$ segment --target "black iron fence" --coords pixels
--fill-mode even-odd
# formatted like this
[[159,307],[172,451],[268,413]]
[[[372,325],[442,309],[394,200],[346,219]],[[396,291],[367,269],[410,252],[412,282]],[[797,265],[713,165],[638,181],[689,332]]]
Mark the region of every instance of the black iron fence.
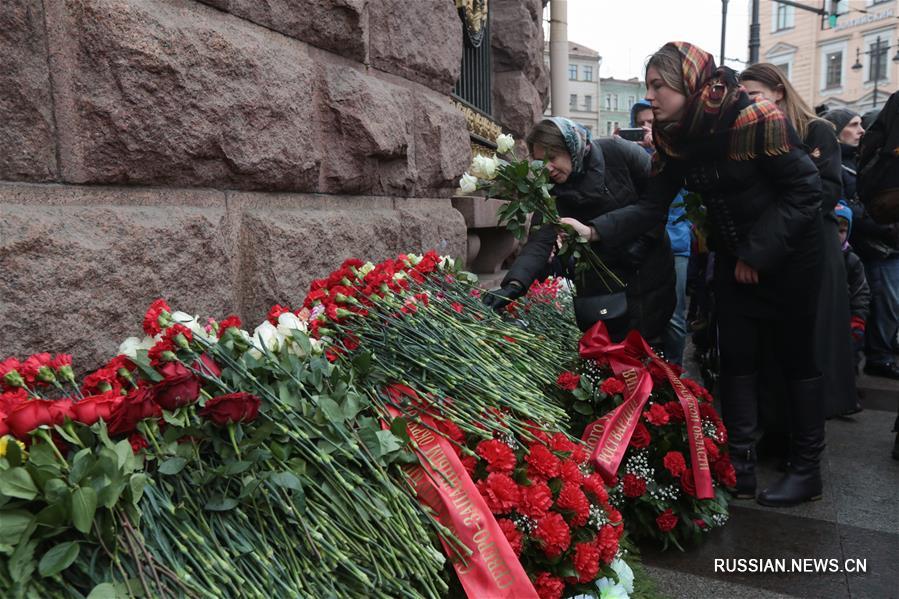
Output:
[[489,9],[487,9],[487,17],[479,29],[475,29],[471,26],[464,9],[460,9],[460,15],[463,21],[464,37],[464,48],[461,74],[453,91],[453,95],[462,102],[488,116],[492,116],[492,59]]

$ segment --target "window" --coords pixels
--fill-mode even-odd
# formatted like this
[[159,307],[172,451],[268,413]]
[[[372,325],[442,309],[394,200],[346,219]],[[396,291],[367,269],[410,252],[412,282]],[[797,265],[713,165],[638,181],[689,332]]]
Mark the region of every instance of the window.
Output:
[[894,0],[867,0],[866,5],[869,6],[886,3],[888,2],[892,2]]
[[578,69],[577,65],[570,64],[569,67],[569,80],[577,80],[578,76]]
[[613,123],[613,130],[617,130],[616,131],[620,128],[619,121],[618,123],[617,121]]
[[790,74],[790,67],[789,63],[778,63],[774,65],[783,72],[785,77],[789,80]]
[[571,94],[570,97],[570,109],[574,111],[577,107],[577,94]]
[[617,111],[619,110],[619,97],[616,93],[613,97],[613,102],[612,106],[613,106],[612,110]]
[[593,110],[592,105],[592,96],[590,95],[585,95],[584,100],[584,109],[587,111],[591,111]]
[[629,96],[628,97],[628,106],[631,107],[636,103],[636,97],[632,95],[631,95]]
[[836,88],[842,86],[842,59],[843,55],[842,51],[828,52],[825,57],[825,68],[826,70],[825,89]]
[[593,76],[592,66],[583,66],[582,71],[583,81],[593,81],[592,74]]
[[868,74],[869,72],[868,82],[873,82],[875,79],[879,81],[887,78],[887,67],[889,63],[888,48],[888,42],[882,42],[878,50],[876,42],[869,44],[869,63]]
[[607,110],[611,110],[611,94],[606,94],[605,97],[605,109]]
[[608,137],[612,135],[612,123],[610,122],[606,122],[606,136]]
[[835,12],[838,16],[849,12],[849,0],[838,0],[834,3],[835,5]]
[[794,26],[795,8],[790,6],[779,3],[775,1],[773,4],[774,13],[773,26],[773,31],[780,31],[793,28]]

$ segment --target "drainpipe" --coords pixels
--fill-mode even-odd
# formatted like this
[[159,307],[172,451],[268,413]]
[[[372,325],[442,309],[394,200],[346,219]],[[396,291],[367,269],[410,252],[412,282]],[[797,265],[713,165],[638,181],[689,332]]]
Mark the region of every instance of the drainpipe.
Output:
[[568,88],[568,44],[567,21],[567,0],[551,0],[550,7],[550,65],[551,87],[551,109],[554,116],[568,116],[569,95]]

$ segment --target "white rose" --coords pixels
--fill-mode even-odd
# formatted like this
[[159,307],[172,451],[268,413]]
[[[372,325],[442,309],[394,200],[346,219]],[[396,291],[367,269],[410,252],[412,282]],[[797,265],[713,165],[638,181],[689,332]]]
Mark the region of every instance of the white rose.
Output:
[[205,339],[209,337],[202,325],[198,321],[197,317],[188,314],[180,311],[174,311],[171,316],[172,322],[175,324],[180,324],[188,328],[192,333]]
[[142,339],[135,337],[129,337],[122,342],[118,350],[118,354],[132,358],[136,357],[136,353],[138,350],[151,348],[155,343],[154,338],[147,336]]
[[305,333],[307,330],[307,324],[303,321],[292,312],[285,312],[280,315],[278,319],[277,332],[286,338],[289,338],[294,330],[299,330]]
[[477,189],[477,178],[473,176],[466,172],[463,175],[460,180],[459,187],[461,193],[465,194],[474,193]]
[[605,577],[597,581],[597,586],[599,590],[600,599],[628,599],[629,595],[623,586],[619,584],[616,584],[608,578]]
[[499,163],[495,156],[493,157],[488,157],[481,155],[476,155],[473,159],[470,168],[471,173],[480,179],[491,180],[495,177],[497,168]]
[[500,134],[496,139],[497,153],[504,154],[508,152],[513,149],[515,144],[513,136],[506,134]]
[[252,341],[253,349],[250,350],[251,355],[258,358],[264,355],[264,350],[271,352],[277,352],[282,346],[284,339],[275,326],[267,321],[265,321],[254,330]]
[[619,583],[625,590],[628,594],[633,593],[634,573],[628,564],[623,560],[617,557],[610,565],[617,577]]

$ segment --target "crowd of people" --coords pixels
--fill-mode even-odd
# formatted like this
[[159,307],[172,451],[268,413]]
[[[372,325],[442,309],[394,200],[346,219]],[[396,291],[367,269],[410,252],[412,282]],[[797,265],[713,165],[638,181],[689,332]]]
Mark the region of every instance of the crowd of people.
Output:
[[[634,142],[620,138],[593,139],[585,128],[564,117],[552,117],[537,123],[526,140],[531,157],[546,162],[562,226],[551,223],[539,227],[515,259],[500,287],[484,299],[498,310],[524,293],[533,281],[548,274],[570,275],[572,265],[561,263],[556,253],[562,236],[575,234],[585,239],[623,283],[614,289],[601,277],[580,276],[576,296],[593,298],[576,307],[578,325],[585,329],[601,319],[615,341],[636,329],[671,362],[681,364],[688,332],[703,333],[703,346],[715,354],[716,393],[728,431],[731,458],[738,475],[734,495],[771,506],[790,506],[822,497],[820,458],[825,445],[825,419],[862,410],[855,382],[863,355],[865,374],[899,380],[899,225],[875,220],[859,197],[859,144],[877,116],[838,108],[819,115],[805,103],[779,69],[769,64],[754,64],[740,73],[715,65],[712,55],[689,43],[671,41],[651,56],[646,64],[646,99],[633,106],[631,128],[643,130]],[[757,490],[755,467],[760,449],[781,458],[785,475],[767,489]],[[899,460],[899,415],[893,454]],[[899,111],[896,93],[884,110]],[[875,121],[880,129],[893,124],[889,119]]]

